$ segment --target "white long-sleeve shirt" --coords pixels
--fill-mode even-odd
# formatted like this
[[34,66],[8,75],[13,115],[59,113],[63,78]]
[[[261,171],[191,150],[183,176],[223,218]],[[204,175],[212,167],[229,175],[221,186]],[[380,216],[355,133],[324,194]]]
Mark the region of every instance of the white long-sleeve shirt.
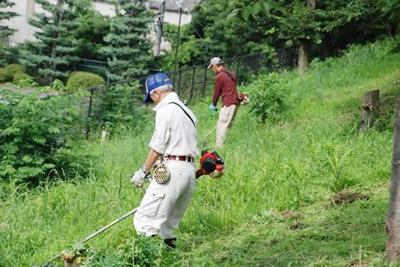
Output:
[[[178,156],[190,156],[194,158],[199,154],[198,148],[197,131],[197,119],[191,110],[184,105],[175,92],[171,92],[163,98],[161,102],[156,105],[153,109],[156,113],[155,124],[155,130],[149,145],[153,150],[165,156],[171,155]],[[190,117],[193,120],[191,120],[180,107],[182,107]],[[179,106],[173,103],[171,102],[177,103]]]

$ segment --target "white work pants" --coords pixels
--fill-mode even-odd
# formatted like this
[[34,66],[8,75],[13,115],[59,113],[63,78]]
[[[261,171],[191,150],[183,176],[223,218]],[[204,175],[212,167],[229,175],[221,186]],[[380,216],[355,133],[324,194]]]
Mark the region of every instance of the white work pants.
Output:
[[228,129],[231,125],[233,119],[236,112],[237,105],[231,105],[227,107],[225,106],[224,105],[221,109],[219,113],[219,117],[216,130],[216,145],[217,147],[222,146],[225,140],[226,133]]
[[196,181],[194,164],[190,162],[169,160],[164,161],[169,168],[171,173],[171,177],[169,182],[165,184],[159,184],[153,179],[142,200],[133,220],[135,228],[138,234],[143,234],[149,236],[158,234],[163,239],[175,238],[173,230],[178,227],[179,223],[182,218],[194,191]]

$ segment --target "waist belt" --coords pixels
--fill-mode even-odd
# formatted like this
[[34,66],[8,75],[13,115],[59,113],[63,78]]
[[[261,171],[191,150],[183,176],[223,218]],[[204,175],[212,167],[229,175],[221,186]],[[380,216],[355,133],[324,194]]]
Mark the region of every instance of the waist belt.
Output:
[[170,160],[183,161],[190,162],[194,162],[194,158],[189,156],[179,156],[169,155],[165,157]]

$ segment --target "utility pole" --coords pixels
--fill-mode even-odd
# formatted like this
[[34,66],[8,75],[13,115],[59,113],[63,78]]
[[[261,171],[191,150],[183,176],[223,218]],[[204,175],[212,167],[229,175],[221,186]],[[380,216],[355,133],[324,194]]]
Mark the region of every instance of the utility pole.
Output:
[[159,11],[157,15],[156,30],[156,36],[157,34],[156,41],[155,52],[155,56],[159,56],[161,51],[161,46],[163,31],[163,27],[165,8],[165,4],[166,6],[165,0],[163,0],[160,6]]
[[179,8],[179,21],[178,25],[177,42],[176,46],[175,61],[175,72],[178,68],[178,54],[180,39],[180,34],[181,20],[183,4],[183,0],[178,0],[177,3],[177,4]]

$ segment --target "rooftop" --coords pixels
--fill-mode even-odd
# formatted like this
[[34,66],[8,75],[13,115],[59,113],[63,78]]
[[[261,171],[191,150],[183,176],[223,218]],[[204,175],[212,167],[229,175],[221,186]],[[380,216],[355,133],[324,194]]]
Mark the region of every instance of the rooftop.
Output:
[[[183,10],[187,10],[190,11],[201,1],[199,0],[183,0]],[[179,11],[178,0],[165,0],[166,4],[166,10],[173,11]],[[150,3],[150,8],[153,9],[158,9],[160,6],[162,2],[162,0],[151,0]]]

